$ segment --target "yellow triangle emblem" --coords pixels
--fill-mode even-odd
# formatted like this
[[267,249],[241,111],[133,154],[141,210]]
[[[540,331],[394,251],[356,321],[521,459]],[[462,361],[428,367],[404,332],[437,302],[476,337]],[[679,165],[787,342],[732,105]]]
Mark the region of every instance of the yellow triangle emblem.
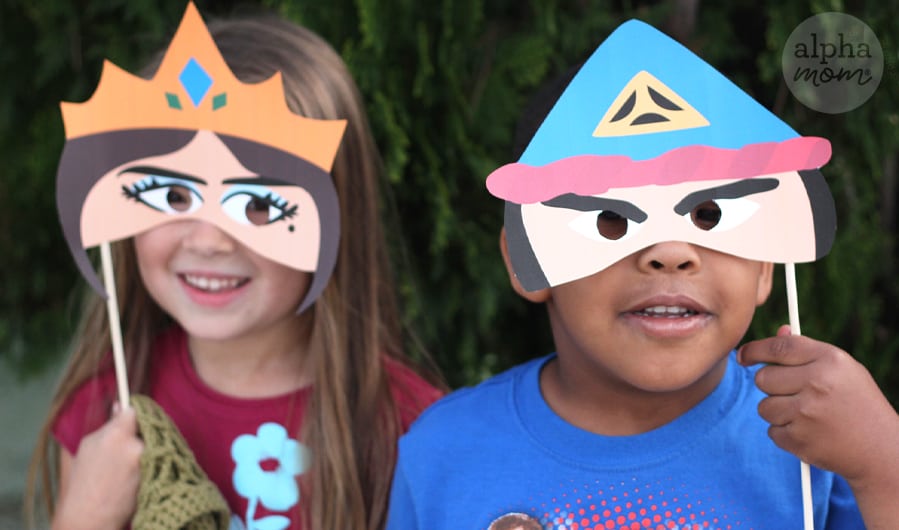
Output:
[[687,129],[708,126],[709,122],[705,117],[670,88],[648,72],[642,71],[634,76],[620,92],[596,127],[593,133],[593,137],[611,137],[635,135]]

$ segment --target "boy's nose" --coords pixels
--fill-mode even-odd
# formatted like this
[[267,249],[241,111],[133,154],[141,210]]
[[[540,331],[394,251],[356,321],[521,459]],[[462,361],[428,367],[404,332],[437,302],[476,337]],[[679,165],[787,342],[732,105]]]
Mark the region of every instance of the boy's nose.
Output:
[[641,251],[638,256],[638,267],[645,272],[692,272],[698,270],[701,266],[701,258],[695,247],[689,243],[673,241],[657,243]]
[[231,252],[235,249],[235,241],[225,232],[213,224],[203,221],[190,221],[191,225],[187,229],[182,241],[182,244],[185,249],[202,255],[212,255]]

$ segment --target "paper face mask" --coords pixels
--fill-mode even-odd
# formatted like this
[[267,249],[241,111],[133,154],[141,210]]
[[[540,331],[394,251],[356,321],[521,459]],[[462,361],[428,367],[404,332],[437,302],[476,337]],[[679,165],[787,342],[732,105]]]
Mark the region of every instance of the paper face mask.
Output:
[[825,255],[832,245],[835,228],[834,203],[819,168],[830,159],[830,143],[821,138],[802,137],[691,52],[657,30],[639,21],[629,21],[614,31],[581,68],[550,111],[519,160],[495,170],[486,180],[490,193],[506,201],[505,228],[512,268],[524,288],[531,291],[573,281],[600,271],[633,252],[663,241],[683,241],[749,259],[785,263],[812,261]]
[[82,104],[62,103],[67,138],[57,176],[57,204],[64,233],[80,270],[95,290],[104,293],[84,249],[127,238],[170,221],[194,219],[212,223],[259,255],[292,268],[313,273],[313,279],[300,311],[314,302],[330,278],[336,259],[340,231],[338,202],[330,171],[345,128],[345,121],[308,119],[292,113],[286,105],[280,73],[259,84],[243,84],[231,73],[194,5],[190,3],[180,26],[153,80],[137,78],[107,62],[93,98]]

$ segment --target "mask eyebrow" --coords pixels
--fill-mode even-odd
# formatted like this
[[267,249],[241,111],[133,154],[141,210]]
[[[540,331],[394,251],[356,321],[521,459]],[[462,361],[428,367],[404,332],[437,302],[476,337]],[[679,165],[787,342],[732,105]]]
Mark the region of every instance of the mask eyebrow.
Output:
[[639,223],[645,221],[648,217],[646,213],[636,206],[629,202],[621,200],[598,197],[577,195],[573,193],[567,193],[541,203],[550,207],[563,208],[586,212],[593,211],[611,211],[619,215]]
[[733,199],[742,197],[753,194],[765,192],[775,189],[779,186],[779,180],[772,178],[751,178],[721,186],[697,191],[689,194],[675,205],[674,210],[678,215],[683,215],[689,212],[696,206],[706,201],[718,199]]
[[126,173],[134,173],[157,176],[181,179],[205,185],[207,185],[206,181],[197,177],[162,168],[150,166],[135,166],[133,167],[125,168],[116,175],[119,176]]
[[270,177],[260,176],[258,177],[240,177],[230,178],[223,180],[223,184],[241,184],[256,185],[279,186],[296,186],[296,184],[288,182],[287,181]]

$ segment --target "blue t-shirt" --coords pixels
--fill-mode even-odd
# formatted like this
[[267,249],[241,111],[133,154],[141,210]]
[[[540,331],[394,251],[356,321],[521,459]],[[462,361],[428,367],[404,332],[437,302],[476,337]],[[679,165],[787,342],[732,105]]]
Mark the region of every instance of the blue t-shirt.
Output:
[[[767,435],[768,424],[757,415],[757,404],[765,395],[754,386],[754,369],[739,366],[732,352],[725,375],[716,389],[690,411],[668,424],[644,434],[629,436],[600,436],[571,425],[552,411],[539,390],[539,372],[552,355],[520,365],[483,383],[451,394],[427,410],[401,440],[388,521],[388,530],[487,530],[492,522],[507,514],[530,518],[546,530],[700,530],[800,530],[803,525],[799,459],[774,445]],[[831,472],[811,469],[816,530],[849,530],[865,528],[848,483]]]

